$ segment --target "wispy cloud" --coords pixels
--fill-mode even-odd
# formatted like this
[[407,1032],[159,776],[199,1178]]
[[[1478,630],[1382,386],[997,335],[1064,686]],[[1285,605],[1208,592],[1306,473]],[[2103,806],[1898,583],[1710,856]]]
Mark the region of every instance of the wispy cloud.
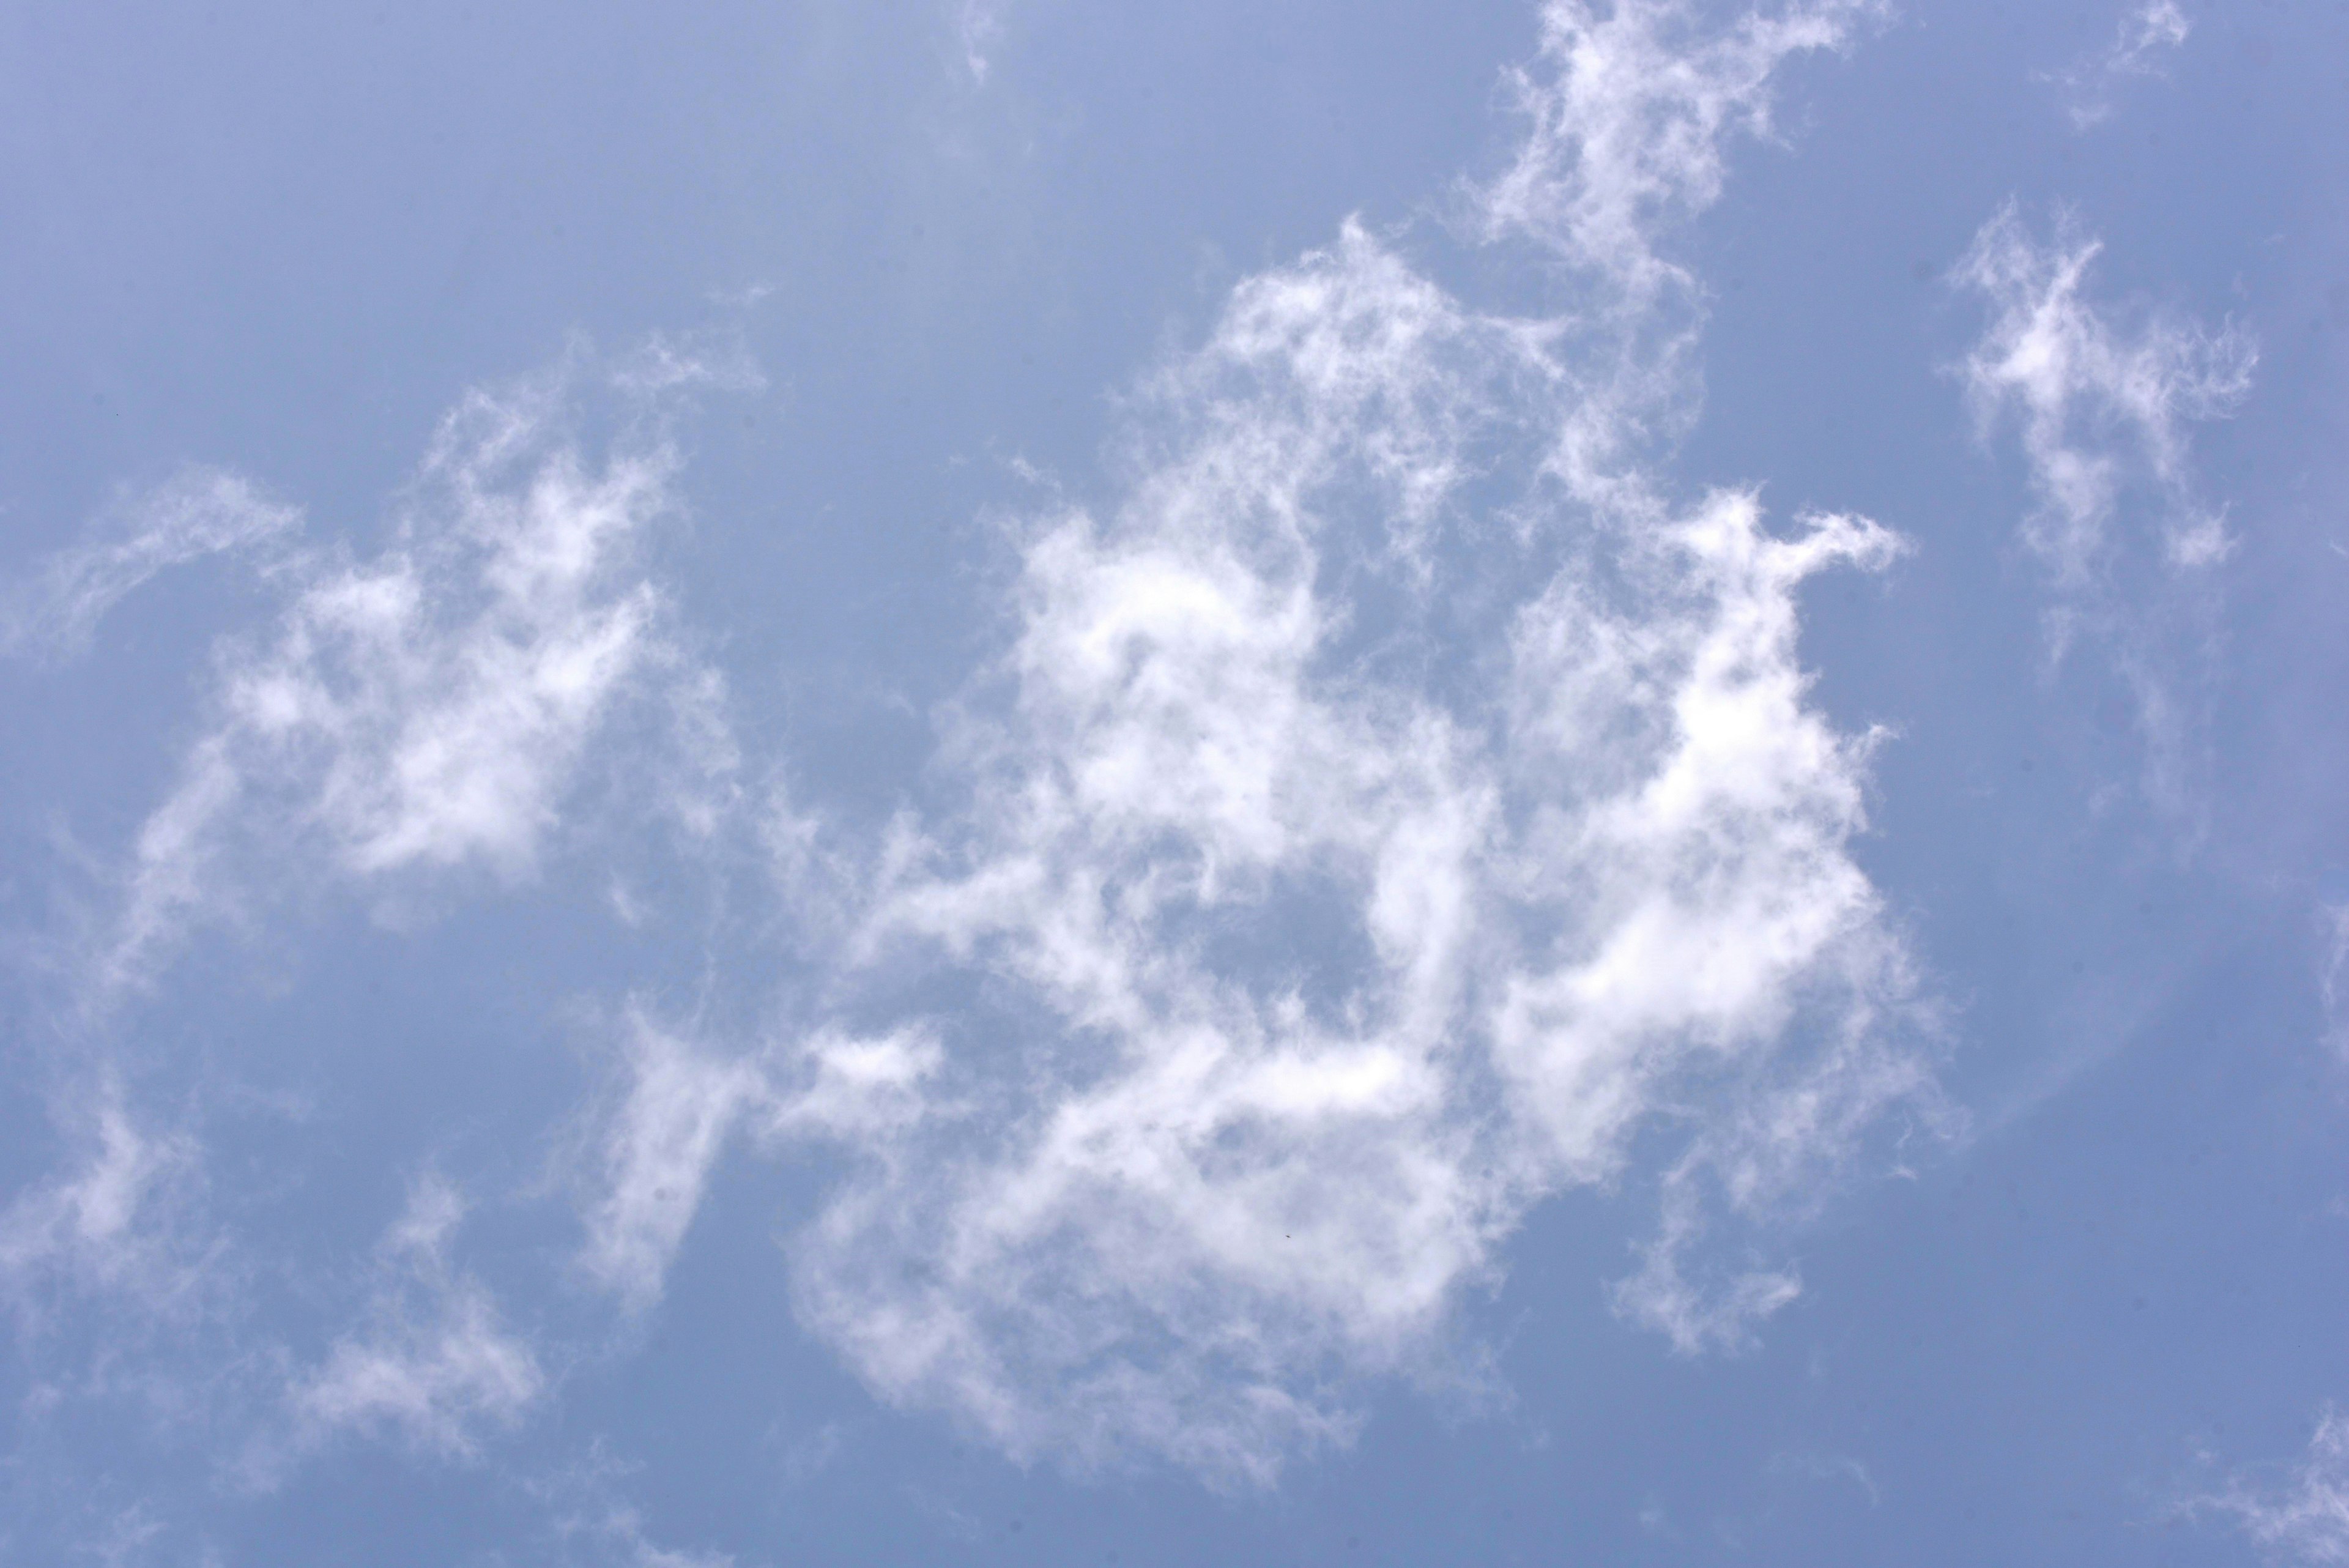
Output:
[[1555,0],[1542,7],[1539,63],[1508,74],[1526,132],[1506,171],[1482,192],[1483,218],[1488,234],[1528,234],[1576,266],[1595,270],[1632,298],[1651,302],[1670,287],[1691,286],[1693,275],[1659,252],[1660,238],[1719,199],[1733,138],[1771,136],[1775,75],[1791,55],[1846,47],[1859,21],[1884,10],[1870,0],[1822,0],[1748,13],[1725,28],[1710,28],[1695,8],[1678,0],[1629,0],[1604,6],[1579,0]]
[[2075,129],[2085,130],[2112,118],[2119,91],[2128,81],[2166,77],[2169,57],[2185,44],[2192,30],[2192,22],[2176,0],[2147,0],[2124,15],[2110,45],[2051,79],[2064,89],[2068,114]]
[[918,1028],[873,1039],[825,1033],[784,1048],[733,1056],[662,1027],[638,1009],[626,1019],[617,1091],[590,1121],[591,1153],[583,1182],[582,1215],[586,1233],[578,1262],[587,1276],[636,1313],[657,1302],[709,1181],[730,1140],[745,1128],[761,1140],[827,1140],[858,1146],[901,1131],[928,1113],[921,1090],[941,1060],[936,1043]]
[[2194,503],[2189,467],[2187,426],[2230,413],[2249,391],[2257,353],[2250,338],[2231,325],[2216,330],[2162,313],[2147,313],[2132,330],[2115,326],[2111,310],[2088,296],[2089,274],[2103,247],[2069,213],[2059,213],[2051,238],[2040,242],[2011,202],[1981,231],[1955,276],[1987,298],[1992,318],[1963,368],[1970,394],[1985,426],[2013,412],[2017,416],[2040,504],[2025,539],[2068,588],[2089,586],[2116,547],[2123,492],[2134,483],[2156,491],[2160,554],[2171,565],[2186,570],[2220,561],[2229,548],[2220,519]]
[[415,877],[472,868],[511,882],[532,873],[596,738],[628,696],[661,691],[671,720],[667,749],[648,764],[688,826],[709,827],[712,790],[734,763],[717,677],[688,661],[667,634],[667,603],[644,570],[646,533],[674,511],[675,450],[662,430],[661,396],[720,372],[658,344],[602,371],[632,406],[612,450],[592,459],[575,434],[583,390],[596,369],[575,359],[535,379],[471,394],[445,419],[379,552],[316,548],[281,566],[285,607],[267,631],[223,642],[217,650],[207,727],[187,752],[177,786],[140,831],[120,918],[97,968],[101,996],[144,982],[191,924],[229,915],[292,857],[305,882],[320,871],[388,893]]
[[963,56],[963,64],[975,85],[984,87],[992,69],[992,53],[1004,35],[1003,11],[1007,0],[957,0],[954,9],[956,38]]
[[[885,1114],[820,1118],[861,1168],[796,1246],[801,1314],[889,1398],[946,1409],[1013,1453],[1093,1464],[1157,1454],[1225,1481],[1267,1480],[1289,1453],[1349,1437],[1365,1376],[1439,1376],[1454,1306],[1498,1270],[1497,1247],[1531,1204],[1568,1185],[1622,1180],[1635,1133],[1682,1137],[1659,1234],[1619,1303],[1690,1350],[1734,1345],[1799,1288],[1789,1269],[1749,1262],[1755,1224],[1803,1211],[1894,1106],[1931,1107],[1931,1075],[1905,1033],[1911,981],[1898,937],[1852,857],[1872,737],[1840,733],[1809,705],[1795,650],[1801,584],[1823,569],[1884,566],[1899,543],[1866,519],[1818,515],[1775,531],[1742,490],[1678,504],[1640,460],[1683,339],[1644,324],[1683,305],[1663,235],[1717,192],[1722,138],[1765,126],[1768,68],[1794,50],[1837,43],[1857,7],[1804,10],[1703,36],[1676,6],[1549,7],[1544,78],[1523,78],[1536,147],[1486,193],[1487,225],[1597,275],[1590,318],[1511,319],[1463,304],[1359,223],[1329,248],[1243,283],[1206,346],[1164,368],[1133,400],[1126,480],[1112,508],[1056,510],[1017,528],[1016,633],[951,713],[942,769],[968,806],[903,817],[881,846],[834,972],[840,1019],[888,1019]],[[1622,373],[1590,381],[1578,355],[1598,319],[1622,348]],[[805,1090],[773,1090],[769,1126],[788,1133]],[[971,1002],[941,1016],[942,986]]]
[[2082,635],[2100,640],[2134,691],[2153,761],[2157,794],[2182,798],[2196,731],[2185,677],[2164,667],[2176,660],[2160,644],[2178,631],[2164,618],[2196,610],[2215,589],[2209,576],[2232,550],[2223,514],[2199,499],[2189,460],[2189,426],[2230,413],[2249,392],[2258,352],[2249,336],[2230,325],[2214,329],[2159,310],[2137,310],[2124,326],[2116,308],[2093,298],[2088,285],[2101,245],[2066,212],[2043,243],[2011,202],[1984,226],[1953,276],[1986,298],[1991,319],[1962,369],[1969,396],[1984,435],[2012,416],[2019,427],[2036,503],[2023,529],[2023,543],[2048,572],[2054,596],[2048,623],[2057,659]]
[[88,539],[50,557],[33,578],[0,595],[0,652],[57,659],[84,652],[98,623],[113,607],[157,576],[175,566],[216,555],[280,546],[302,527],[299,510],[274,500],[242,475],[193,466],[142,494],[119,504],[100,519]]
[[752,1063],[721,1060],[698,1052],[637,1014],[629,1019],[626,1088],[602,1127],[582,1265],[591,1277],[639,1310],[657,1297],[668,1267],[698,1208],[704,1185],[730,1130],[744,1111],[768,1098],[767,1080]]
[[20,1194],[0,1214],[0,1294],[15,1307],[25,1328],[36,1329],[96,1299],[118,1303],[143,1319],[167,1324],[202,1311],[212,1293],[213,1248],[194,1220],[194,1200],[203,1180],[201,1156],[192,1139],[143,1129],[129,1111],[119,1082],[109,1076],[68,1109],[65,1123],[79,1156],[71,1170]]
[[599,1439],[581,1462],[524,1486],[549,1508],[554,1535],[564,1543],[563,1562],[621,1568],[731,1568],[736,1560],[723,1552],[684,1550],[662,1546],[653,1538],[642,1510],[627,1497],[624,1485],[636,1468],[613,1459]]
[[360,1326],[336,1342],[320,1366],[295,1380],[287,1398],[305,1440],[316,1443],[347,1431],[393,1434],[423,1450],[455,1459],[476,1454],[484,1430],[514,1425],[543,1393],[546,1379],[529,1344],[505,1327],[488,1289],[450,1262],[450,1241],[465,1213],[461,1194],[443,1178],[429,1177],[415,1184],[407,1210],[384,1237],[376,1262],[378,1282]]
[[1582,495],[1603,502],[1626,479],[1620,465],[1640,438],[1678,434],[1697,410],[1692,362],[1707,296],[1699,278],[1666,248],[1667,238],[1720,198],[1734,143],[1774,137],[1775,76],[1791,56],[1848,47],[1861,25],[1885,9],[1872,0],[1820,0],[1749,12],[1725,27],[1713,26],[1682,0],[1632,0],[1602,7],[1584,0],[1555,0],[1543,6],[1537,61],[1507,76],[1526,131],[1506,171],[1474,192],[1474,224],[1487,240],[1528,239],[1582,286],[1575,311],[1551,326],[1578,341],[1554,367],[1579,382],[1580,395],[1553,453],[1559,471]]
[[2281,1485],[2239,1475],[2220,1493],[2198,1500],[2193,1507],[2230,1516],[2271,1562],[2319,1568],[2349,1563],[2349,1419],[2328,1408],[2323,1415],[2304,1457]]

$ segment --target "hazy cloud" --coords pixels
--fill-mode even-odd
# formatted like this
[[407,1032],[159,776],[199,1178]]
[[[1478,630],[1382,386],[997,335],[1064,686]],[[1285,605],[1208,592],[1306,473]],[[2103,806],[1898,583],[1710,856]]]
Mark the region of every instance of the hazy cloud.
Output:
[[637,1015],[628,1022],[627,1087],[601,1131],[598,1172],[587,1217],[588,1238],[581,1262],[591,1276],[637,1309],[657,1298],[667,1271],[698,1206],[705,1182],[727,1137],[746,1107],[767,1096],[767,1081],[752,1064],[708,1058]]
[[2123,15],[2111,45],[2052,79],[2064,88],[2069,115],[2075,129],[2085,130],[2111,117],[2120,88],[2132,79],[2158,78],[2167,74],[2169,57],[2183,46],[2193,29],[2191,20],[2175,0],[2148,0]]
[[2200,1500],[2199,1507],[2231,1516],[2267,1558],[2276,1563],[2323,1566],[2349,1563],[2349,1419],[2328,1408],[2323,1415],[2303,1459],[2282,1485],[2263,1484],[2248,1477],[2238,1477],[2218,1495]]
[[320,1366],[295,1380],[287,1397],[305,1437],[317,1442],[342,1431],[395,1434],[420,1449],[459,1459],[475,1454],[484,1429],[514,1425],[543,1391],[545,1378],[529,1345],[505,1328],[487,1288],[450,1264],[450,1241],[465,1213],[461,1194],[447,1180],[429,1176],[415,1184],[407,1210],[384,1237],[375,1262],[378,1282],[359,1327],[337,1340]]
[[628,1496],[625,1485],[637,1468],[615,1459],[598,1438],[582,1462],[524,1486],[549,1508],[553,1534],[564,1544],[561,1562],[607,1568],[731,1568],[736,1559],[722,1552],[682,1550],[662,1546],[654,1538],[641,1509]]
[[301,529],[299,510],[274,501],[249,480],[217,469],[192,467],[109,512],[86,541],[50,557],[34,578],[0,595],[0,652],[69,658],[85,650],[98,624],[116,604],[171,567],[215,555],[276,545]]
[[673,348],[661,344],[614,365],[608,376],[631,400],[622,429],[598,460],[577,436],[589,368],[573,361],[539,379],[468,395],[443,422],[379,552],[316,548],[281,567],[285,606],[267,629],[217,649],[206,728],[187,752],[176,787],[139,833],[119,921],[98,970],[102,992],[144,981],[191,923],[233,914],[259,880],[299,854],[305,879],[323,867],[347,881],[393,889],[393,878],[472,868],[509,881],[531,875],[598,735],[628,695],[657,690],[670,698],[663,753],[647,761],[682,822],[707,829],[734,760],[716,676],[690,666],[668,638],[667,601],[646,574],[641,551],[647,532],[677,506],[669,486],[678,458],[649,397],[695,382],[696,367]]
[[991,53],[1004,35],[1004,0],[960,0],[955,10],[955,34],[963,56],[963,63],[975,85],[984,87],[991,71]]
[[2155,792],[2175,803],[2189,793],[2188,755],[2196,744],[2195,671],[2173,669],[2180,658],[2167,643],[2199,644],[2213,573],[2233,548],[2223,514],[2199,500],[2189,462],[2189,426],[2230,413],[2249,392],[2258,353],[2250,337],[2230,324],[2216,329],[2155,309],[2124,313],[2092,297],[2087,285],[2101,245],[2068,213],[2059,213],[2051,238],[2040,241],[2011,202],[1984,226],[1953,275],[1989,303],[1991,320],[1962,368],[1969,396],[1984,435],[2012,417],[2019,429],[2035,501],[2022,538],[2051,576],[2050,636],[2058,660],[2084,636],[2100,642],[2134,694],[2153,761]]

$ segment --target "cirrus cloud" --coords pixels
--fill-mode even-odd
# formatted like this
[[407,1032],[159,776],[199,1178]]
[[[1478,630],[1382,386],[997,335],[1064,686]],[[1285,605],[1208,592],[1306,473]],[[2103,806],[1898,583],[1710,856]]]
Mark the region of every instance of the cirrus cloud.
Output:
[[1674,498],[1658,465],[1692,384],[1680,363],[1694,323],[1669,233],[1718,194],[1724,138],[1767,129],[1771,69],[1793,52],[1840,44],[1866,6],[1797,7],[1708,36],[1677,5],[1546,8],[1543,76],[1518,78],[1532,126],[1524,154],[1481,197],[1485,233],[1594,276],[1585,312],[1528,320],[1473,307],[1359,222],[1329,247],[1243,282],[1205,345],[1150,376],[1131,401],[1113,497],[1008,524],[1015,563],[1009,639],[945,715],[933,797],[862,850],[835,837],[815,931],[836,933],[808,1025],[766,1052],[638,1041],[632,1093],[607,1122],[608,1187],[588,1205],[588,1261],[641,1305],[683,1228],[636,1195],[689,1200],[733,1127],[842,1149],[843,1183],[792,1243],[799,1314],[889,1400],[942,1410],[1013,1455],[1091,1466],[1160,1457],[1228,1484],[1268,1482],[1288,1456],[1350,1437],[1371,1378],[1441,1376],[1464,1298],[1500,1277],[1503,1244],[1531,1206],[1567,1188],[1625,1184],[1638,1136],[1673,1140],[1656,1230],[1614,1300],[1684,1352],[1735,1347],[1800,1291],[1790,1264],[1751,1262],[1757,1237],[1807,1210],[1889,1116],[1940,1116],[1901,937],[1854,857],[1874,735],[1840,732],[1812,705],[1798,650],[1802,585],[1823,570],[1883,568],[1903,545],[1870,520],[1820,514],[1773,528],[1750,490]]

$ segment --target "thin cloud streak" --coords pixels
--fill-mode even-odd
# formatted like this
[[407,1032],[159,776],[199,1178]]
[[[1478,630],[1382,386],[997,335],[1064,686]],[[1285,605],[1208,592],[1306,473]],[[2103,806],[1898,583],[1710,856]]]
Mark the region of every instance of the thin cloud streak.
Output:
[[1823,0],[1747,13],[1727,26],[1710,30],[1693,7],[1678,0],[1645,0],[1602,8],[1583,0],[1555,0],[1542,8],[1538,60],[1506,75],[1525,135],[1506,170],[1471,192],[1472,228],[1486,241],[1531,241],[1549,268],[1565,268],[1581,286],[1578,306],[1551,327],[1577,341],[1553,366],[1578,382],[1578,396],[1550,461],[1578,497],[1611,508],[1636,504],[1641,475],[1624,469],[1642,445],[1683,435],[1701,405],[1694,364],[1708,299],[1700,278],[1663,249],[1663,238],[1717,202],[1728,174],[1728,151],[1740,140],[1775,140],[1775,76],[1791,57],[1851,47],[1864,25],[1887,14],[1876,0]]
[[165,483],[116,507],[84,542],[51,556],[34,577],[0,597],[0,652],[57,660],[85,653],[100,621],[119,603],[169,569],[216,555],[274,552],[301,530],[301,511],[272,499],[249,479],[218,469],[190,466]]
[[2190,426],[2230,414],[2249,394],[2259,353],[2249,336],[2230,324],[2216,329],[2162,312],[2146,312],[2126,326],[2089,292],[2090,273],[2103,247],[2069,213],[2059,213],[2049,239],[2038,239],[2011,201],[1983,226],[1952,278],[1984,297],[1992,316],[1961,370],[1983,439],[2011,419],[2019,429],[2035,504],[2021,532],[2023,544],[2049,575],[2049,650],[2058,664],[2083,640],[2098,645],[2132,694],[2148,753],[2148,785],[2156,799],[2174,810],[2192,810],[2202,764],[2201,664],[2220,570],[2234,548],[2223,514],[2199,500],[2190,464]]
[[745,1108],[768,1097],[767,1079],[750,1064],[708,1058],[638,1015],[630,1018],[626,1087],[600,1134],[601,1160],[581,1263],[590,1277],[637,1311],[655,1301],[729,1133]]
[[195,1224],[195,1200],[204,1179],[200,1150],[191,1139],[143,1128],[129,1112],[119,1082],[109,1075],[71,1108],[66,1128],[84,1156],[73,1170],[21,1193],[0,1212],[0,1294],[15,1308],[22,1329],[31,1334],[93,1300],[113,1303],[152,1324],[184,1322],[206,1310],[216,1293],[217,1251]]
[[422,1450],[464,1459],[478,1454],[483,1432],[513,1426],[541,1396],[547,1381],[530,1345],[505,1327],[486,1287],[453,1266],[448,1254],[465,1210],[462,1195],[445,1179],[431,1176],[415,1184],[406,1210],[378,1248],[378,1282],[367,1308],[364,1325],[336,1340],[322,1364],[290,1386],[286,1397],[303,1443],[316,1446],[347,1431],[395,1434]]
[[2160,79],[2167,75],[2169,58],[2185,45],[2192,31],[2192,21],[2176,0],[2147,0],[2124,15],[2110,46],[2053,79],[2065,90],[2068,115],[2076,130],[2088,130],[2112,118],[2120,89],[2130,80]]

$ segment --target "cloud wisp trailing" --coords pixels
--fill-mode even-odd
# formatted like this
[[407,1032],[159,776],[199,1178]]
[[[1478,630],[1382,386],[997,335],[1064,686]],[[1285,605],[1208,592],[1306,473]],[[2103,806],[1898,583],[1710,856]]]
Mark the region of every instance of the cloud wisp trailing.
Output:
[[2326,907],[2320,911],[2324,935],[2325,952],[2319,977],[2326,1045],[2345,1061],[2349,1061],[2349,905]]
[[2349,1418],[2328,1407],[2323,1414],[2304,1456],[2282,1486],[2264,1485],[2239,1476],[2219,1493],[2197,1501],[2194,1509],[2230,1517],[2268,1560],[2299,1568],[2328,1568],[2349,1563]]
[[956,39],[963,56],[963,65],[974,87],[985,88],[992,70],[992,54],[1002,39],[1005,29],[1003,15],[1004,0],[959,0],[954,10]]
[[2249,393],[2258,352],[2251,339],[2231,324],[2217,328],[2154,310],[2125,322],[2088,287],[2102,244],[2064,212],[2043,242],[2011,202],[1984,226],[1952,277],[1985,300],[1990,320],[1961,368],[1967,393],[1983,436],[2011,419],[2018,429],[2035,502],[2021,537],[2050,577],[2050,650],[2059,663],[2078,640],[2099,642],[2131,691],[2151,759],[2149,783],[2157,797],[2174,806],[2190,800],[2199,733],[2195,670],[2177,670],[2176,642],[2199,642],[2218,571],[2233,549],[2224,514],[2199,498],[2190,462],[2190,426],[2230,414]]
[[[1547,7],[1542,67],[1519,78],[1531,149],[1481,196],[1487,237],[1594,279],[1586,314],[1528,320],[1476,310],[1366,228],[1241,285],[1204,347],[1163,367],[1135,396],[1112,503],[1066,506],[1014,524],[1013,631],[947,717],[938,804],[901,816],[813,926],[843,933],[802,1041],[745,1056],[638,1030],[582,1260],[635,1305],[649,1301],[728,1129],[837,1145],[852,1174],[793,1245],[800,1315],[889,1399],[946,1411],[1012,1454],[1088,1466],[1156,1456],[1226,1483],[1267,1482],[1289,1454],[1349,1438],[1366,1377],[1442,1377],[1463,1295],[1499,1276],[1499,1247],[1531,1205],[1565,1188],[1624,1182],[1634,1133],[1678,1128],[1659,1228],[1615,1300],[1685,1351],[1736,1346],[1800,1289],[1795,1272],[1706,1242],[1804,1212],[1889,1112],[1936,1113],[1900,939],[1854,859],[1872,736],[1839,733],[1809,702],[1796,652],[1801,585],[1822,570],[1883,567],[1900,542],[1867,519],[1818,515],[1774,530],[1745,490],[1675,502],[1657,468],[1686,324],[1649,331],[1691,285],[1663,247],[1719,192],[1723,138],[1767,128],[1771,67],[1794,51],[1839,43],[1861,6],[1798,7],[1709,37],[1673,5]],[[1596,382],[1578,355],[1596,331],[1619,348]]]
[[450,1459],[477,1454],[483,1433],[514,1425],[543,1393],[547,1380],[530,1345],[506,1327],[486,1287],[451,1264],[449,1251],[466,1210],[461,1193],[443,1178],[429,1177],[414,1185],[406,1211],[384,1237],[376,1260],[377,1282],[361,1325],[336,1340],[319,1366],[297,1376],[285,1394],[301,1441],[315,1446],[347,1431],[392,1434],[420,1449]]
[[[183,757],[177,786],[140,831],[119,919],[94,965],[94,994],[102,1002],[147,983],[192,927],[238,915],[292,859],[391,902],[434,877],[471,871],[509,882],[530,877],[589,763],[617,764],[617,726],[631,700],[657,691],[667,725],[660,767],[644,770],[669,783],[665,803],[690,829],[708,826],[710,792],[724,793],[732,747],[716,713],[723,688],[679,650],[666,598],[644,568],[648,531],[675,511],[676,451],[664,432],[661,400],[678,389],[733,372],[659,346],[600,370],[577,354],[546,376],[468,395],[443,422],[379,552],[310,549],[278,566],[284,606],[266,630],[217,647],[204,730]],[[628,410],[600,460],[583,445],[584,384],[601,378]]]
[[75,657],[86,649],[98,624],[116,605],[163,572],[212,556],[282,551],[302,528],[301,512],[274,499],[243,476],[212,468],[191,467],[144,493],[118,504],[86,540],[50,557],[34,577],[0,599],[0,652],[54,659]]
[[2064,90],[2068,115],[2075,130],[2086,130],[2111,119],[2122,87],[2133,80],[2158,79],[2167,75],[2169,58],[2185,45],[2192,31],[2192,22],[2177,0],[2145,0],[2123,15],[2110,45],[2051,79]]
[[191,1139],[144,1129],[130,1115],[119,1082],[109,1078],[81,1098],[66,1126],[84,1156],[70,1170],[17,1195],[0,1214],[0,1295],[16,1310],[21,1331],[33,1334],[65,1315],[80,1316],[93,1301],[113,1303],[150,1323],[165,1324],[201,1315],[217,1295],[221,1260],[194,1212],[202,1176],[201,1152]]
[[1472,228],[1486,241],[1526,240],[1579,284],[1577,307],[1549,325],[1574,344],[1552,358],[1552,370],[1578,382],[1578,395],[1549,461],[1578,496],[1605,506],[1626,503],[1612,489],[1644,477],[1627,461],[1640,444],[1682,435],[1700,407],[1692,376],[1706,301],[1701,280],[1662,246],[1666,235],[1719,199],[1735,142],[1775,137],[1773,78],[1791,57],[1849,48],[1863,26],[1886,11],[1876,0],[1834,0],[1748,12],[1726,26],[1710,26],[1692,6],[1671,0],[1599,6],[1581,0],[1557,0],[1542,7],[1538,60],[1506,76],[1525,134],[1501,174],[1471,191]]

